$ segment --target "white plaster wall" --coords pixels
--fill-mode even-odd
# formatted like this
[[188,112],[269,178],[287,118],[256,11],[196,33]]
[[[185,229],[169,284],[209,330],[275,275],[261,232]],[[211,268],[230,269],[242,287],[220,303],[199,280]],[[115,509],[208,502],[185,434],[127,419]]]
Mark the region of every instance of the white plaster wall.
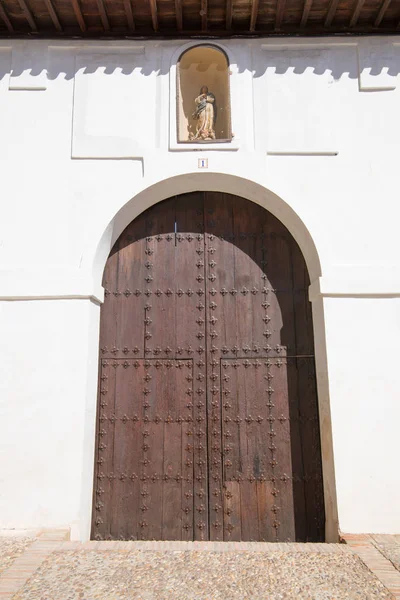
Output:
[[[74,538],[87,538],[90,523],[98,351],[98,303],[102,301],[101,272],[112,243],[130,220],[149,205],[177,193],[204,188],[239,194],[263,205],[285,223],[301,246],[309,267],[314,308],[319,392],[321,406],[329,538],[334,540],[336,524],[335,476],[339,525],[345,531],[400,532],[400,479],[397,461],[400,449],[398,440],[400,372],[398,362],[400,276],[398,224],[400,215],[398,193],[400,45],[396,38],[334,38],[322,39],[225,41],[222,46],[231,61],[232,129],[236,136],[231,144],[204,149],[176,144],[174,62],[191,42],[82,42],[8,41],[0,43],[0,301],[0,408],[1,412],[0,527],[72,526]],[[198,170],[198,158],[208,158],[208,170]]]
[[399,470],[396,466],[400,452],[399,432],[400,408],[398,387],[399,381],[399,354],[395,347],[400,329],[400,298],[325,298],[326,328],[334,446],[339,517],[342,530],[358,532],[373,531],[400,531],[399,488]]
[[[86,300],[0,301],[0,348],[2,367],[0,383],[0,438],[0,474],[1,526],[5,528],[48,527],[70,526],[75,536],[79,537],[88,533],[91,498],[84,495],[82,480],[93,478],[92,470],[86,466],[95,460],[89,449],[95,428],[97,355],[95,340],[98,335],[98,322],[99,306]],[[92,455],[92,460],[84,460],[85,453]]]

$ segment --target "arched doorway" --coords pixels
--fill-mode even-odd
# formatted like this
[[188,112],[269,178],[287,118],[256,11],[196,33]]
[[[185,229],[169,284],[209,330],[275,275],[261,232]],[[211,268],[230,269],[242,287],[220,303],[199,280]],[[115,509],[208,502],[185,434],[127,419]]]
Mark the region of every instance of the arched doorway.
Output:
[[193,192],[168,199],[145,211],[126,228],[111,251],[104,274],[106,297],[101,313],[99,402],[92,537],[96,539],[130,539],[310,541],[323,541],[325,523],[318,409],[315,375],[311,309],[307,297],[309,281],[304,259],[292,236],[282,223],[260,206],[237,196],[215,192]]

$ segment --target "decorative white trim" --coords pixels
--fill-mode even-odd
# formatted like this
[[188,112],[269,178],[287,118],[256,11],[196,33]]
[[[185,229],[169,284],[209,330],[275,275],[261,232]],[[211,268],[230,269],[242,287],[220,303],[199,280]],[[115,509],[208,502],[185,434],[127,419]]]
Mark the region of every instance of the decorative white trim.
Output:
[[303,150],[305,151],[297,150],[267,150],[267,155],[274,156],[337,156],[339,152],[338,150],[327,150],[311,151]]
[[[394,55],[398,53],[398,50],[394,48],[394,44],[390,43],[382,45],[382,40],[366,39],[360,41],[357,46],[357,56],[359,79],[359,92],[368,92],[391,91],[396,90],[397,82],[397,75],[390,75],[390,67],[393,63],[394,59]],[[374,70],[379,71],[374,74]]]
[[113,45],[107,43],[103,45],[96,45],[96,41],[93,45],[85,43],[82,47],[77,47],[77,54],[83,55],[86,54],[103,54],[108,55],[119,54],[126,54],[145,55],[145,46],[141,45],[121,44],[121,43]]
[[[142,143],[138,143],[132,136],[119,136],[91,135],[85,132],[87,107],[86,99],[89,92],[90,77],[81,77],[87,68],[81,64],[97,55],[102,55],[106,57],[123,56],[124,66],[132,55],[132,68],[134,68],[134,62],[135,58],[144,54],[144,46],[92,46],[79,48],[75,55],[73,113],[71,139],[71,159],[107,159],[130,160],[139,160],[143,162],[144,148]],[[142,165],[142,177],[143,175],[143,163]]]
[[67,269],[51,269],[44,271],[37,269],[30,270],[16,269],[15,271],[9,270],[0,270],[0,277],[1,285],[0,300],[11,301],[37,300],[89,299],[101,304],[104,300],[104,290],[101,283],[97,285],[93,284],[92,277],[85,272],[79,272],[79,270]]
[[315,49],[316,47],[318,50],[329,49],[335,47],[356,47],[358,42],[340,41],[332,41],[328,38],[323,38],[311,42],[308,38],[303,41],[294,41],[288,38],[285,44],[280,40],[274,40],[272,39],[266,43],[261,45],[261,50],[279,50],[279,51],[292,49],[301,50]]
[[55,295],[35,296],[31,295],[23,296],[0,296],[0,301],[35,301],[58,300],[89,300],[99,305],[103,303],[104,297],[100,298],[94,295],[80,295],[73,294],[69,295]]
[[369,276],[360,276],[356,269],[349,268],[335,274],[319,277],[313,281],[309,287],[309,300],[312,302],[321,297],[366,298],[395,298],[400,297],[400,274],[393,271],[386,273],[379,273],[379,269],[375,270],[374,268],[368,269]]
[[[9,83],[9,90],[14,91],[45,91],[47,88],[47,80],[48,46],[41,44],[32,47],[29,43],[20,45],[13,45],[12,49],[11,68]],[[46,68],[42,67],[46,64]]]

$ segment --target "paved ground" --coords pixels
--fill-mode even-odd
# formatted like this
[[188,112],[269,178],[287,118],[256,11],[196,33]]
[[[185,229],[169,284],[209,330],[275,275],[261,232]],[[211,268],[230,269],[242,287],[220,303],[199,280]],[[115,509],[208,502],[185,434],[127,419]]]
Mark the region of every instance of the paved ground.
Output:
[[[349,545],[339,544],[241,544],[137,542],[93,542],[85,544],[57,541],[57,536],[43,536],[35,540],[9,540],[0,537],[0,555],[7,567],[0,576],[0,599],[27,600],[232,600],[240,599],[269,600],[388,600],[397,597],[397,582],[400,597],[400,574],[376,547],[376,542],[364,536],[351,536]],[[379,580],[380,570],[389,578],[385,585]],[[9,558],[3,558],[10,551]],[[21,552],[22,544],[26,550]]]

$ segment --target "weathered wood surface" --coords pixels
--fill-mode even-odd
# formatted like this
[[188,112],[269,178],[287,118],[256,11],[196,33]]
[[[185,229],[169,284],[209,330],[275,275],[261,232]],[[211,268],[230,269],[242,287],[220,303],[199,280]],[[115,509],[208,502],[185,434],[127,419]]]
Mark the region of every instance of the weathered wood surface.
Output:
[[105,35],[112,38],[122,38],[126,36],[171,37],[186,37],[200,34],[227,37],[234,35],[307,35],[345,33],[396,33],[400,17],[399,3],[388,0],[363,1],[334,0],[258,0],[162,0],[67,0],[0,0],[0,36],[28,35],[35,31],[35,37],[97,37]]
[[152,207],[127,227],[111,252],[104,274],[106,299],[101,311],[99,399],[93,521],[93,537],[99,539],[242,540],[280,541],[296,540],[321,541],[324,535],[324,515],[321,458],[310,305],[307,299],[308,277],[304,260],[294,239],[278,220],[254,203],[228,194],[198,192],[173,198]]

